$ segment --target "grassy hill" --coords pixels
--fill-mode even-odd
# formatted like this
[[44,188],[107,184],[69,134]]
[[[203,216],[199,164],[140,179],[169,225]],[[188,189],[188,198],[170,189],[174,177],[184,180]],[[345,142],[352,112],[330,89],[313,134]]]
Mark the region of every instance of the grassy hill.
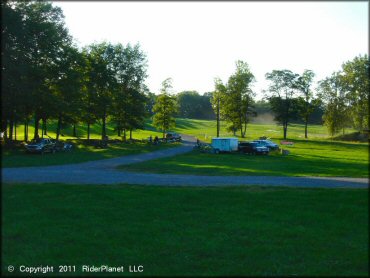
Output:
[[[191,119],[176,118],[176,126],[173,131],[194,136],[203,141],[210,142],[212,137],[216,137],[216,121]],[[246,136],[246,140],[255,139],[264,136],[277,140],[282,139],[283,135],[282,127],[275,124],[262,124],[250,123],[247,128]],[[151,120],[147,120],[143,129],[133,131],[133,139],[142,139],[151,136],[155,136],[162,137],[162,133],[152,126]],[[329,138],[326,127],[321,125],[310,125],[308,129],[308,135],[310,139],[317,139],[324,140]],[[304,139],[304,126],[299,124],[293,124],[288,127],[288,138],[293,139]],[[101,129],[102,127],[100,122],[90,126],[92,139],[99,139],[101,136]],[[77,136],[82,139],[87,137],[87,126],[84,124],[80,124],[76,126]],[[73,139],[73,133],[72,126],[68,126],[62,130],[60,139]],[[47,124],[47,134],[51,137],[55,138],[56,134],[56,121],[49,121]],[[107,135],[113,139],[121,139],[114,130],[114,125],[108,122],[107,127]],[[17,125],[17,140],[23,140],[24,136],[24,125]],[[234,136],[231,132],[226,132],[226,123],[222,121],[220,127],[221,127],[220,136]],[[31,124],[29,127],[29,135],[31,139],[33,136],[34,129]],[[344,134],[349,134],[356,131],[352,129],[346,129]],[[240,137],[239,132],[235,136]]]

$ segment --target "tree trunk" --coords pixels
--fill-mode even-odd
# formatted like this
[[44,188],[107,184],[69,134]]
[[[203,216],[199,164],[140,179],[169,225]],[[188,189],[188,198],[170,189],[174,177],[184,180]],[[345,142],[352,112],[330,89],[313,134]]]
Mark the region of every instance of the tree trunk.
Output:
[[90,124],[88,121],[87,126],[87,140],[90,140]]
[[220,100],[218,97],[217,103],[218,101],[217,108],[217,137],[219,137],[220,129]]
[[45,119],[47,118],[43,119],[43,123],[44,135],[47,135],[47,119]]
[[122,136],[121,135],[121,130],[118,126],[117,130],[118,128],[118,137]]
[[27,119],[24,123],[24,141],[27,142],[28,140],[28,123]]
[[17,141],[17,123],[18,122],[14,121],[14,140]]
[[42,118],[42,139],[44,135],[47,135],[46,120],[46,118]]
[[283,126],[284,136],[284,140],[287,139],[287,126],[285,123]]
[[132,140],[132,129],[130,129],[130,140]]
[[35,124],[34,135],[34,139],[38,139],[39,137],[39,133],[38,135],[39,129],[39,120],[40,120],[38,116],[35,116]]
[[124,142],[126,142],[126,129],[123,129],[124,134],[123,137]]
[[305,139],[309,138],[308,137],[308,117],[306,117],[305,120]]
[[305,137],[307,140],[308,136],[308,124],[306,120],[305,125]]
[[13,132],[14,124],[13,120],[10,120],[9,123],[9,141],[13,141]]
[[60,113],[58,117],[57,127],[56,136],[56,140],[60,140],[59,139],[61,128],[62,120],[62,116]]
[[76,124],[73,124],[73,137],[77,137],[76,130]]
[[104,110],[102,120],[102,140],[104,140],[106,136],[106,108],[104,108]]

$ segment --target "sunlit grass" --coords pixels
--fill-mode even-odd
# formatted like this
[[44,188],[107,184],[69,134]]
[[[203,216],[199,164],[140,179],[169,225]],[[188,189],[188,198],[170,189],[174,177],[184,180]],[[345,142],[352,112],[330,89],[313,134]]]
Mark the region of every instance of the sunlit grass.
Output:
[[266,156],[256,156],[236,153],[228,154],[215,154],[199,153],[198,151],[169,158],[129,165],[122,166],[120,169],[131,171],[160,173],[183,174],[208,175],[265,175],[288,176],[323,176],[368,177],[368,165],[369,161],[368,152],[368,144],[362,143],[340,142],[336,142],[317,140],[294,140],[294,146],[284,146],[284,148],[290,151],[290,155],[284,156],[277,152]]

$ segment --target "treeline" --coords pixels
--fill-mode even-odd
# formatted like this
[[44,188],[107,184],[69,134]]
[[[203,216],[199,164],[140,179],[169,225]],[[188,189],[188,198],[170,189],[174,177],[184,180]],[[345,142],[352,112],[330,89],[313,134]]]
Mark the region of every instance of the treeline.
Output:
[[308,124],[322,114],[322,119],[330,134],[332,136],[348,126],[361,130],[369,130],[369,60],[367,55],[360,55],[342,65],[342,70],[323,80],[319,81],[315,91],[313,87],[314,72],[306,69],[301,75],[288,70],[275,70],[265,75],[270,84],[267,90],[264,90],[264,101],[256,101],[252,86],[255,79],[246,62],[236,61],[236,72],[229,77],[228,81],[224,84],[220,78],[215,78],[215,90],[212,95],[211,102],[217,119],[217,136],[219,136],[219,120],[225,120],[228,125],[227,129],[235,134],[239,131],[241,137],[245,137],[248,123],[257,115],[257,106],[261,110],[269,108],[274,114],[274,120],[283,126],[283,133],[286,140],[289,124],[298,120],[305,124],[305,138],[308,138]]
[[46,2],[7,2],[1,2],[3,11],[2,28],[2,110],[1,129],[6,139],[12,140],[15,126],[20,123],[24,123],[25,131],[25,141],[29,140],[28,125],[31,119],[34,120],[35,131],[33,137],[38,139],[40,128],[42,136],[47,133],[46,122],[51,119],[57,120],[57,140],[63,127],[67,124],[72,125],[83,122],[88,126],[88,139],[90,135],[90,125],[96,122],[100,122],[102,127],[101,136],[105,139],[107,118],[114,123],[118,134],[143,127],[144,121],[147,115],[149,95],[144,83],[146,77],[147,63],[146,57],[139,44],[133,45],[112,44],[108,42],[95,43],[79,49],[74,45],[73,40],[66,29],[61,9]]
[[132,136],[132,131],[143,127],[146,118],[153,117],[153,124],[164,133],[173,127],[174,123],[173,117],[205,119],[217,119],[217,136],[219,136],[219,120],[226,120],[228,130],[246,137],[248,124],[258,115],[270,110],[274,115],[274,120],[283,126],[284,138],[286,138],[289,124],[299,121],[305,124],[305,137],[308,137],[308,123],[323,121],[332,136],[346,127],[353,127],[359,130],[369,129],[369,60],[367,55],[357,57],[343,64],[341,70],[319,82],[317,88],[313,88],[314,71],[306,70],[300,75],[289,70],[275,70],[265,75],[270,84],[264,92],[264,101],[256,101],[256,95],[252,88],[255,78],[246,62],[237,61],[235,71],[225,83],[216,77],[214,92],[207,92],[202,95],[194,91],[186,91],[175,94],[171,92],[171,79],[166,79],[162,84],[161,93],[157,95],[149,91],[144,82],[147,77],[147,59],[139,44],[135,45],[114,44],[107,42],[96,43],[80,48],[75,45],[66,27],[61,9],[47,2],[2,1],[2,49],[1,132],[6,140],[13,140],[16,125],[24,124],[24,140],[29,141],[28,126],[30,121],[34,121],[34,139],[47,134],[47,121],[52,120],[57,122],[56,138],[59,138],[62,129],[68,125],[72,125],[76,137],[76,125],[83,123],[87,125],[87,138],[90,139],[90,126],[97,122],[101,124],[101,137],[106,138],[106,121],[113,123],[118,136],[126,137],[126,131]]

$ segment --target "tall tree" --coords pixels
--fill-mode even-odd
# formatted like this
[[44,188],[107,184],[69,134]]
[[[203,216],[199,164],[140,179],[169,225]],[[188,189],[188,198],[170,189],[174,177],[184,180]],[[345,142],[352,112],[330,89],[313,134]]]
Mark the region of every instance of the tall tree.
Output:
[[355,128],[361,130],[365,129],[369,129],[369,103],[370,81],[370,63],[368,55],[361,56],[361,55],[352,60],[347,62],[342,65],[342,72],[340,75],[341,84],[346,93],[348,99],[351,106],[350,112]]
[[157,97],[156,102],[153,108],[153,112],[155,113],[153,117],[153,125],[159,129],[163,132],[163,138],[165,138],[165,133],[171,128],[175,126],[175,121],[174,117],[178,110],[176,105],[176,101],[174,97],[169,94],[172,87],[172,78],[168,78],[162,82],[161,94]]
[[319,104],[318,100],[314,99],[313,93],[311,89],[312,82],[315,75],[313,71],[309,70],[304,70],[303,74],[298,77],[296,85],[301,95],[298,99],[299,109],[299,113],[302,118],[304,122],[305,128],[305,138],[308,138],[308,123],[311,115]]
[[226,121],[235,129],[240,130],[240,135],[244,138],[246,134],[247,125],[250,121],[251,117],[255,115],[253,108],[253,104],[255,95],[251,88],[251,84],[255,80],[254,76],[251,72],[247,63],[240,60],[236,62],[236,71],[228,80],[226,93],[224,99],[223,108]]
[[94,109],[95,116],[101,120],[102,128],[101,136],[103,140],[106,136],[106,123],[109,111],[112,107],[112,94],[114,90],[117,90],[117,81],[113,67],[114,58],[114,47],[111,43],[103,42],[101,43],[95,43],[88,46],[85,50],[87,54],[89,67],[89,75],[88,79],[90,84],[88,86],[89,90],[91,90],[89,100],[92,104],[91,105]]
[[[54,111],[53,107],[56,102],[53,96],[50,92],[50,87],[53,79],[57,78],[55,68],[58,66],[56,62],[60,54],[63,45],[67,45],[71,43],[71,38],[68,34],[68,30],[65,28],[64,17],[61,9],[57,7],[53,7],[51,3],[43,2],[20,2],[6,2],[1,4],[5,11],[4,15],[5,19],[2,33],[5,39],[2,46],[2,56],[4,63],[2,69],[5,83],[2,91],[3,105],[7,107],[3,113],[3,128],[8,121],[11,126],[15,115],[21,114],[28,119],[31,108],[35,119],[35,132],[34,137],[38,136],[39,119],[45,119],[53,115]],[[19,110],[23,110],[23,113],[19,113]],[[17,103],[13,102],[17,99]]]
[[76,46],[64,46],[64,52],[60,56],[57,62],[59,66],[57,67],[59,77],[53,82],[52,90],[55,95],[57,100],[57,104],[55,113],[57,118],[57,124],[56,139],[58,140],[60,135],[62,126],[68,123],[72,124],[75,126],[77,122],[83,119],[83,98],[86,93],[86,73],[87,63],[86,58],[83,53],[78,50]]
[[330,134],[332,136],[339,132],[340,130],[345,128],[348,124],[349,120],[349,110],[348,101],[346,97],[345,93],[341,84],[340,73],[336,72],[329,77],[319,82],[319,86],[318,89],[319,93],[319,97],[324,101],[325,107],[325,111],[323,117],[324,123],[327,127]]
[[300,75],[296,74],[289,70],[273,70],[272,72],[265,75],[266,79],[270,81],[270,84],[268,90],[269,94],[266,95],[270,102],[272,109],[275,114],[275,120],[282,124],[283,128],[283,135],[285,140],[287,137],[287,132],[289,123],[297,112],[297,105],[295,97],[297,90],[297,80]]
[[146,55],[141,51],[139,43],[132,47],[129,43],[126,47],[121,44],[114,45],[114,53],[113,68],[117,82],[117,88],[113,92],[113,99],[112,114],[113,118],[116,123],[116,128],[119,133],[123,130],[126,135],[126,129],[130,130],[130,138],[132,133],[132,130],[143,126],[145,117],[145,112],[146,98],[144,92],[146,89],[144,82],[147,76],[147,64]]
[[222,99],[225,97],[227,89],[226,84],[225,86],[220,78],[215,78],[215,90],[212,95],[211,101],[212,107],[216,115],[216,136],[219,137],[220,135],[220,128],[221,112],[222,114],[221,107]]

